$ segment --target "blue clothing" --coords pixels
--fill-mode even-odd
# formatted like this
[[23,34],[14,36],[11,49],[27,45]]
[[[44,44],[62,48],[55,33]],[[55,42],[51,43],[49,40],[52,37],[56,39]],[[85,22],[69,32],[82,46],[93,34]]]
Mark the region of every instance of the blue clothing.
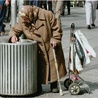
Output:
[[5,7],[4,2],[5,4],[5,0],[0,0],[0,6],[2,6],[2,9],[0,11],[0,34],[3,28],[3,23],[4,17]]
[[42,8],[43,5],[46,10],[47,8],[47,0],[29,0],[29,5],[32,5],[37,6],[41,8]]
[[38,6],[38,1],[40,0],[29,0],[29,5],[33,5]]

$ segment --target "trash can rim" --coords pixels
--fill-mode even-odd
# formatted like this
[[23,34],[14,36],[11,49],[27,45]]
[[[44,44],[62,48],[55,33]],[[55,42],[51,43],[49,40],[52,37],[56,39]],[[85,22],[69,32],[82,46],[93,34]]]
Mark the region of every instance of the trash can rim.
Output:
[[25,45],[32,44],[36,44],[38,42],[36,41],[31,40],[23,39],[21,41],[14,43],[10,43],[2,41],[0,41],[1,46],[2,44],[5,45]]

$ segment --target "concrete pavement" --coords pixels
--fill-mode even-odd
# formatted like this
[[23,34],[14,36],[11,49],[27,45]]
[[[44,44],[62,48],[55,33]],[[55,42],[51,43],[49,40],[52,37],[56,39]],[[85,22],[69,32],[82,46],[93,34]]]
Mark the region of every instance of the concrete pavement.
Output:
[[[85,9],[80,7],[74,7],[76,8],[71,8],[71,15],[67,15],[67,13],[65,13],[65,16],[61,17],[63,32],[64,30],[63,41],[62,39],[63,47],[64,54],[66,61],[66,65],[68,69],[68,61],[69,47],[70,25],[71,23],[75,23],[76,29],[77,30],[81,30],[81,31],[85,36],[88,40],[88,41],[90,44],[94,49],[97,55],[98,53],[98,9],[97,12],[97,16],[95,24],[96,24],[96,28],[89,30],[86,28],[86,26]],[[98,57],[92,59],[90,64],[84,66],[84,70],[83,71],[80,75],[80,77],[84,79],[89,86],[91,90],[92,93],[91,94],[87,93],[84,89],[82,89],[79,95],[71,95],[68,90],[64,87],[63,82],[68,76],[68,75],[62,79],[62,86],[64,94],[64,96],[60,96],[59,93],[55,94],[51,93],[49,88],[49,84],[47,85],[43,85],[43,94],[39,96],[35,97],[36,98],[98,98]],[[7,31],[9,31],[9,24],[7,24],[6,29],[6,35],[2,36],[0,36],[0,40],[2,40],[4,38],[8,37],[7,35]],[[29,97],[32,98],[34,97]],[[2,96],[1,98],[3,98]]]

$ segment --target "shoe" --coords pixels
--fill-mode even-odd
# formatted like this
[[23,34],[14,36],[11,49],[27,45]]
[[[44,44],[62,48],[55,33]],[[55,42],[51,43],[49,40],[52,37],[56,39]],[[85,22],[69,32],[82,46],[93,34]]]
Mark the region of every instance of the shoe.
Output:
[[70,15],[70,13],[69,11],[67,15]]
[[95,24],[91,24],[92,27],[95,27]]
[[89,29],[91,29],[91,26],[89,25],[86,27]]
[[52,83],[51,84],[51,92],[54,93],[58,93],[59,91],[57,85],[57,81],[56,81]]
[[50,90],[52,91],[50,92],[55,93],[59,93],[59,92],[58,88],[54,88]]
[[6,25],[4,24],[3,23],[1,34],[0,33],[1,36],[5,34],[5,29]]
[[3,32],[2,30],[0,35],[3,36],[5,34],[4,30]]
[[64,10],[61,14],[61,16],[64,16]]
[[66,14],[69,15],[70,15],[70,13]]

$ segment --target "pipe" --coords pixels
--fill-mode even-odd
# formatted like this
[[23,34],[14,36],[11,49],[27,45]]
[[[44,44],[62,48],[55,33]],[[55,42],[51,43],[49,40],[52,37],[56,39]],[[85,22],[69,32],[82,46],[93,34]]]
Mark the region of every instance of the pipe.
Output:
[[16,19],[17,13],[17,3],[16,5],[17,1],[16,3],[17,0],[11,0],[11,26],[14,26],[16,23],[17,17]]

